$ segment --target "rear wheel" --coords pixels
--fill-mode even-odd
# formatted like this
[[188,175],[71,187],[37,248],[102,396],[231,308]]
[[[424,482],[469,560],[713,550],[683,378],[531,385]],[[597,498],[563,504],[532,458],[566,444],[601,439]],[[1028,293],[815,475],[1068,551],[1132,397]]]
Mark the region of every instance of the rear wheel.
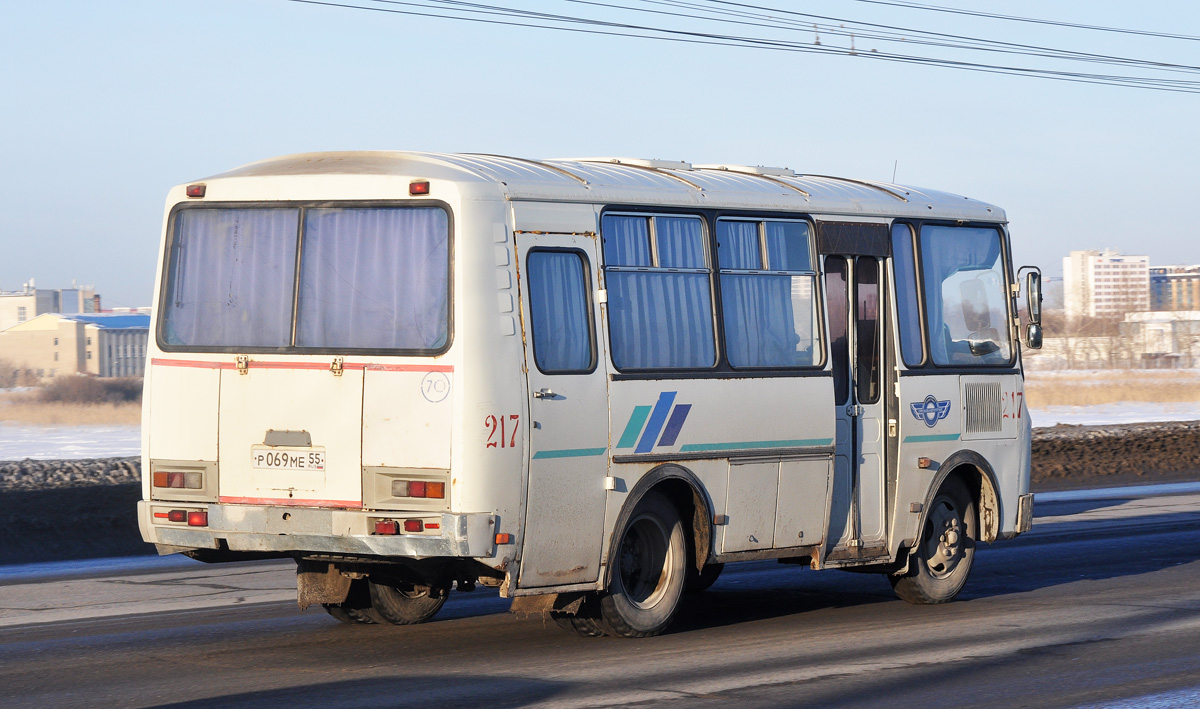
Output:
[[422,623],[433,617],[444,604],[448,595],[448,588],[430,587],[419,588],[410,583],[403,582],[392,584],[369,582],[369,586],[372,610],[385,622],[397,625],[404,625]]
[[687,546],[679,513],[666,497],[651,491],[640,500],[622,532],[613,561],[615,565],[608,594],[600,599],[600,626],[611,635],[626,637],[646,637],[661,633],[673,619],[686,578]]
[[958,477],[951,477],[943,483],[929,508],[919,544],[910,553],[911,557],[908,572],[903,576],[888,576],[895,592],[902,599],[913,604],[936,604],[950,601],[961,591],[970,573],[978,535],[978,520],[974,502],[965,484]]

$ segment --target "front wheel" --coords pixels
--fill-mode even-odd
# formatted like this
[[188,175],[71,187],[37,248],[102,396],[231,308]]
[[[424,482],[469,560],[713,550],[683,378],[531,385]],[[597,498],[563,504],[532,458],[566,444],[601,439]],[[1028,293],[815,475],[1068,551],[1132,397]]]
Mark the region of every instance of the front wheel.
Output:
[[448,588],[428,587],[419,588],[407,582],[393,585],[383,583],[369,582],[372,610],[385,622],[396,625],[405,625],[421,623],[433,617],[444,604],[448,595]]
[[943,482],[929,509],[918,546],[912,550],[908,573],[902,576],[888,576],[895,592],[902,600],[916,604],[935,604],[949,602],[961,591],[970,572],[978,536],[978,520],[974,502],[965,484],[956,476]]
[[614,567],[608,593],[600,599],[600,623],[608,634],[623,637],[646,637],[659,634],[669,625],[676,611],[686,579],[687,547],[681,520],[676,508],[661,494],[651,491],[641,499],[623,530],[612,561]]

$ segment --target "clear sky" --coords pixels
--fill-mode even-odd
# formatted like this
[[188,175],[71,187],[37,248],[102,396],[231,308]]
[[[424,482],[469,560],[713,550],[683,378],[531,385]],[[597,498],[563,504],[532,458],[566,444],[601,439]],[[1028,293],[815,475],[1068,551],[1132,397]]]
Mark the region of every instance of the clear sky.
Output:
[[[1200,200],[1200,95],[1066,83],[875,61],[863,56],[773,52],[504,27],[267,0],[72,2],[0,2],[0,290],[16,290],[32,276],[40,287],[68,287],[72,279],[97,286],[106,307],[150,305],[165,194],[170,187],[273,155],[320,150],[394,149],[499,153],[531,158],[604,155],[783,166],[802,172],[890,181],[959,193],[1001,205],[1010,217],[1017,263],[1036,263],[1056,275],[1068,250],[1109,247],[1150,256],[1151,264],[1200,263],[1200,229],[1193,211]],[[1200,65],[1200,42],[1128,36],[956,16],[847,0],[745,0],[748,4],[949,33],[1193,65]],[[1061,0],[1057,2],[925,0],[938,5],[1065,21],[1200,36],[1200,3]],[[562,0],[495,1],[491,4],[608,18],[638,16]],[[680,27],[697,24],[642,15],[639,22]],[[859,38],[858,53],[897,48]],[[730,27],[731,33],[785,36],[782,32]],[[823,46],[849,46],[847,39],[824,35]],[[1117,73],[1121,68],[1089,65],[1075,69]],[[642,0],[606,0],[614,4],[646,6]],[[810,29],[792,39],[814,40]]]

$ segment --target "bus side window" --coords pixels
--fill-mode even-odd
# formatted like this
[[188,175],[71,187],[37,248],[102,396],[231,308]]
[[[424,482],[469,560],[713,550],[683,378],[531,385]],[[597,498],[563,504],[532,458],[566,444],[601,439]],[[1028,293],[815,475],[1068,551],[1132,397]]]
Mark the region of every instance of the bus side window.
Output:
[[574,251],[536,250],[530,252],[527,258],[527,266],[533,348],[537,368],[544,373],[587,373],[594,369],[596,356],[588,293],[589,278],[583,253]]
[[804,221],[762,220],[728,218],[717,221],[718,259],[726,353],[732,367],[810,367],[821,361],[821,347],[815,295],[815,270],[812,262],[811,227]]
[[828,256],[825,261],[825,278],[828,320],[830,335],[829,344],[833,367],[835,394],[835,403],[839,406],[846,404],[849,398],[849,373],[848,368],[849,356],[848,331],[849,297],[846,259],[839,256]]
[[711,270],[707,263],[703,222],[699,217],[656,215],[609,215],[602,220],[605,283],[608,294],[608,315],[612,360],[617,369],[710,368],[717,363],[711,294]]
[[924,364],[922,341],[922,330],[920,317],[913,245],[913,235],[911,227],[905,224],[894,224],[892,231],[893,259],[898,316],[898,326],[903,362],[910,367],[917,367]]

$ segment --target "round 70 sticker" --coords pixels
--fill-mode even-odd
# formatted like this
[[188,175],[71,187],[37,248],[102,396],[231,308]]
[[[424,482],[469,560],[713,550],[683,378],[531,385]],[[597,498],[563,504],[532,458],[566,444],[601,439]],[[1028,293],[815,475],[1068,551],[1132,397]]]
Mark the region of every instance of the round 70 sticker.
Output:
[[421,392],[424,398],[431,403],[438,403],[444,400],[449,394],[451,386],[450,380],[445,373],[439,372],[428,372],[423,379],[421,383]]

